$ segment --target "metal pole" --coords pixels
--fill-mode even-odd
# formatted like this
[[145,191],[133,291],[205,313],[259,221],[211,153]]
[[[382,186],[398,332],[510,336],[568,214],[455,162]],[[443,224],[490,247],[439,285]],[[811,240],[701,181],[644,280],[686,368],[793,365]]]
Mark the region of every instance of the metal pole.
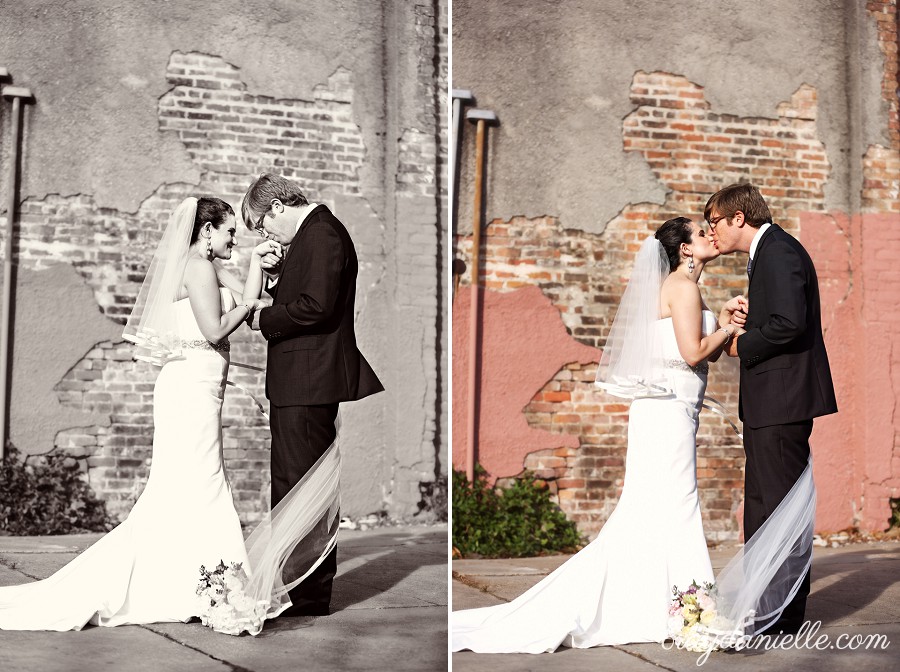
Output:
[[[463,136],[463,106],[467,104],[474,104],[475,100],[470,90],[462,89],[452,89],[453,106],[452,111],[453,118],[452,131],[452,140],[450,148],[452,156],[453,173],[451,187],[451,236],[454,241],[458,228],[458,196],[460,165],[460,148]],[[454,258],[451,267],[453,292],[451,299],[455,301],[460,278],[466,269],[466,264],[462,259]]]
[[478,363],[479,310],[480,304],[480,255],[482,220],[482,199],[484,172],[484,153],[486,141],[486,127],[488,123],[495,123],[497,119],[495,113],[485,110],[469,110],[466,118],[476,124],[476,157],[472,257],[470,270],[471,274],[471,294],[469,350],[468,395],[466,474],[469,482],[474,482],[474,468],[477,449],[477,430],[476,415],[479,404],[477,394],[479,368]]
[[470,90],[462,89],[452,89],[453,105],[452,109],[453,119],[451,148],[452,156],[451,160],[453,167],[453,179],[451,193],[452,202],[451,203],[452,225],[451,235],[456,235],[458,214],[458,191],[460,167],[460,147],[463,136],[463,122],[462,107],[467,104],[474,104],[475,100]]
[[21,103],[32,98],[30,90],[21,87],[5,86],[0,93],[4,99],[12,100],[11,119],[11,146],[9,172],[7,210],[4,252],[2,311],[0,315],[0,460],[4,457],[6,444],[8,439],[8,412],[9,356],[11,311],[13,291],[12,285],[14,224],[18,198],[17,179],[21,130]]

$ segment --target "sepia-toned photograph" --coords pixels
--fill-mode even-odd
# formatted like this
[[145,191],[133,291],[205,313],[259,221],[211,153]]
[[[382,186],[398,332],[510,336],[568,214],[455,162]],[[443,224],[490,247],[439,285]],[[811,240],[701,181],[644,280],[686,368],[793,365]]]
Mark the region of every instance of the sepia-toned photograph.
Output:
[[899,664],[900,456],[897,314],[900,285],[900,106],[898,102],[898,9],[896,1],[704,2],[581,2],[453,0],[451,30],[452,505],[451,645],[453,670],[691,670],[695,669],[894,670]]
[[81,0],[19,0],[0,4],[0,239],[4,261],[0,367],[0,636],[4,670],[445,670],[448,666],[449,281],[449,5],[446,0],[369,2]]

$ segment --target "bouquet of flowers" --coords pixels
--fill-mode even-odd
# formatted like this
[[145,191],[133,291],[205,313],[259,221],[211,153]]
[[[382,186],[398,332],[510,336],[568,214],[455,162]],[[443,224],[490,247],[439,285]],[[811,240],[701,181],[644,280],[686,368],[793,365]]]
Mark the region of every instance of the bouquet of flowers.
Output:
[[716,588],[714,584],[706,582],[702,586],[693,581],[685,591],[680,591],[676,585],[673,589],[673,597],[669,605],[668,633],[678,647],[695,652],[704,652],[719,649],[718,637],[709,628],[717,618],[716,603]]
[[244,592],[248,581],[248,576],[240,563],[232,563],[227,567],[223,560],[212,572],[201,565],[200,570],[201,577],[196,590],[198,597],[201,622],[206,626],[224,634],[238,635],[245,631],[254,634],[260,633],[269,606],[266,601],[256,602]]

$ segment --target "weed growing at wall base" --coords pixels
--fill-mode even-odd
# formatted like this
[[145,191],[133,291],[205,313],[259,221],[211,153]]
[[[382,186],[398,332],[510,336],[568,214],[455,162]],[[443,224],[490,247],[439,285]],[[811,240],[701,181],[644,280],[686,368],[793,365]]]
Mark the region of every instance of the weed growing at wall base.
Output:
[[113,526],[103,502],[97,499],[84,477],[77,460],[64,454],[22,457],[14,445],[8,442],[5,457],[0,463],[0,534],[19,536],[28,535],[44,535],[107,531]]
[[436,522],[448,522],[448,502],[447,479],[446,475],[442,475],[435,480],[419,483],[420,500],[418,504],[418,510],[413,517],[421,516],[424,520],[430,517]]
[[557,552],[574,552],[586,543],[573,522],[568,520],[551,499],[549,490],[528,471],[505,489],[488,486],[483,467],[477,466],[474,482],[470,484],[463,472],[454,469],[452,487],[452,539],[454,548],[463,556],[479,555],[485,557],[525,557]]

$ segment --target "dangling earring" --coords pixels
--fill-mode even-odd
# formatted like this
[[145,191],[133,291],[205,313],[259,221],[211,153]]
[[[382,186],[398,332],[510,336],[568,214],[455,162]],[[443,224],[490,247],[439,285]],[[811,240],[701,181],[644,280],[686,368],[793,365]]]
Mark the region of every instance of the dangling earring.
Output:
[[211,241],[211,238],[207,238],[206,247],[207,257],[212,259],[213,253]]
[[689,257],[688,266],[688,270],[690,274],[694,271],[694,264],[693,257]]

